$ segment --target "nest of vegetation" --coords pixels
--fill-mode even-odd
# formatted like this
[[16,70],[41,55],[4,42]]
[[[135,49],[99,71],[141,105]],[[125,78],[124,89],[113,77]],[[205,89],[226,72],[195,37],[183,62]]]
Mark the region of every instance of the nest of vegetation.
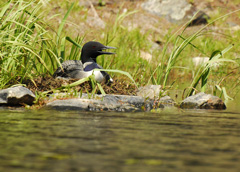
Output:
[[[78,80],[66,80],[62,79],[54,78],[51,76],[40,76],[32,80],[27,80],[22,83],[26,85],[26,87],[29,89],[33,92],[37,92],[50,91],[55,89],[59,89],[61,86],[73,83],[74,82]],[[119,79],[113,78],[114,81],[110,85],[102,84],[102,86],[106,94],[110,94],[127,95],[136,95],[137,87],[132,83],[123,78]],[[79,92],[82,91],[83,93],[92,92],[93,89],[90,80],[89,82],[85,82],[81,84],[71,88],[72,89]],[[96,93],[100,93],[99,89]]]

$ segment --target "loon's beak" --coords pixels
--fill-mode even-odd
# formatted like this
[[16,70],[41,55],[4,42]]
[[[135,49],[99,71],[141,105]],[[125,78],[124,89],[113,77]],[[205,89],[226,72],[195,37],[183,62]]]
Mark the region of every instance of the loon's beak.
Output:
[[98,53],[103,54],[117,54],[113,52],[106,52],[101,50],[112,49],[117,49],[115,47],[105,46],[100,50],[99,49]]

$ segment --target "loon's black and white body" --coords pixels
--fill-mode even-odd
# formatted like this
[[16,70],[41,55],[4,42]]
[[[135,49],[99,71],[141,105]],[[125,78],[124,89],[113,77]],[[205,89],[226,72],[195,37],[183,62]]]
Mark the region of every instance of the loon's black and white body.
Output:
[[104,45],[98,42],[90,41],[90,42],[85,43],[82,49],[81,56],[81,61],[79,60],[68,60],[62,63],[62,68],[60,67],[56,70],[53,76],[54,77],[60,77],[68,79],[80,79],[85,78],[93,74],[94,73],[96,81],[99,82],[113,82],[112,78],[111,78],[107,72],[103,71],[94,71],[93,73],[93,69],[104,69],[98,63],[97,65],[96,59],[99,55],[106,54],[115,54],[111,52],[105,52],[102,50],[109,49],[117,49],[114,47],[104,46]]

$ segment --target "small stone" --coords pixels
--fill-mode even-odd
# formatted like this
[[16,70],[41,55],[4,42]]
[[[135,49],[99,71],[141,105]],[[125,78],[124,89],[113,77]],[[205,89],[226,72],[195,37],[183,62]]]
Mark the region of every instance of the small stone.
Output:
[[163,87],[160,85],[146,85],[148,86],[140,87],[137,92],[137,96],[140,96],[146,98],[155,99],[160,97],[158,96],[164,92],[161,88]]
[[89,8],[91,5],[91,4],[95,6],[96,5],[98,5],[98,1],[94,0],[87,0],[89,1],[83,0],[79,0],[78,5],[82,7],[82,6],[85,7]]
[[[192,60],[194,65],[196,66],[200,66],[205,63],[209,61],[209,57],[193,57]],[[210,67],[213,67],[211,68],[216,69],[221,66],[221,62],[215,62],[211,64]]]
[[212,94],[206,94],[202,92],[201,92],[197,94],[192,96],[187,97],[180,105],[181,108],[186,109],[226,109],[226,106],[223,101],[219,97],[211,95]]
[[150,53],[146,52],[145,52],[141,50],[140,53],[140,57],[143,59],[148,60],[146,61],[151,62],[152,58],[152,55]]
[[209,62],[209,57],[193,57],[192,60],[194,65],[197,66],[202,65],[202,64],[207,62],[208,60]]

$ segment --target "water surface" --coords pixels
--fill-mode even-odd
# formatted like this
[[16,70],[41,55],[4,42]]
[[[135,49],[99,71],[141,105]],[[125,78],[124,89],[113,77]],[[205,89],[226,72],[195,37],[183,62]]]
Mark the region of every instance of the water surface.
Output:
[[175,111],[165,110],[160,113],[124,113],[102,112],[60,111],[42,111],[0,110],[0,171],[3,172],[76,172],[80,171],[87,172],[130,172],[134,171],[139,172],[155,172],[162,171],[171,172],[176,171],[181,172],[192,171],[201,172],[206,171],[223,172],[240,171],[240,112],[223,111],[191,110],[185,111],[180,109]]

